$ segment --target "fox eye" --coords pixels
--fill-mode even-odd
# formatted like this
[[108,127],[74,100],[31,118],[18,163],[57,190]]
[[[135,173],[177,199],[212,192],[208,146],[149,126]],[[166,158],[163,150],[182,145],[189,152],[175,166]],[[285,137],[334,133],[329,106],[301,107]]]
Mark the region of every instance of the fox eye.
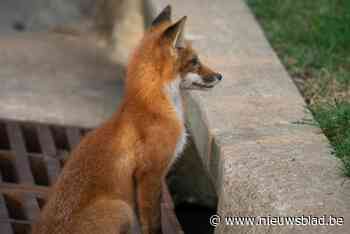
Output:
[[199,65],[199,58],[197,57],[195,57],[191,59],[189,63],[193,66],[195,66]]

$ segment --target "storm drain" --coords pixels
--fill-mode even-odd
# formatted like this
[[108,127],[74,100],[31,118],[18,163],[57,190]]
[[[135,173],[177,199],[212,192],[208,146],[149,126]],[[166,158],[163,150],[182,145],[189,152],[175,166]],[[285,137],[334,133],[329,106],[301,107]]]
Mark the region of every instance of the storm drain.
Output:
[[[90,130],[74,127],[58,126],[33,123],[28,123],[0,120],[0,229],[2,234],[29,234],[30,232],[32,223],[38,218],[41,208],[44,206],[49,186],[53,185],[63,166],[70,152],[80,141],[80,139]],[[178,221],[174,212],[174,207],[166,185],[163,183],[161,211],[162,213],[162,229],[164,234],[176,234],[183,233]]]

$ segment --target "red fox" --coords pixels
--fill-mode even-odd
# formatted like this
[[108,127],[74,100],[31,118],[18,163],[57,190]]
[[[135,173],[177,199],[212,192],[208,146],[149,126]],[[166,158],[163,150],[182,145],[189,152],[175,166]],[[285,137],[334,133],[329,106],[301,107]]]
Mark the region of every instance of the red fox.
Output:
[[161,182],[175,158],[181,153],[186,141],[181,93],[181,89],[192,89],[205,90],[213,88],[223,77],[202,64],[196,53],[184,39],[183,34],[186,16],[175,23],[171,23],[171,9],[168,5],[153,22],[151,27],[145,34],[139,45],[135,50],[128,64],[124,98],[117,112],[106,122],[86,136],[72,153],[50,194],[48,201],[43,210],[40,218],[33,228],[33,234],[106,234],[129,233],[131,226],[138,218],[143,234],[160,233],[160,200]]

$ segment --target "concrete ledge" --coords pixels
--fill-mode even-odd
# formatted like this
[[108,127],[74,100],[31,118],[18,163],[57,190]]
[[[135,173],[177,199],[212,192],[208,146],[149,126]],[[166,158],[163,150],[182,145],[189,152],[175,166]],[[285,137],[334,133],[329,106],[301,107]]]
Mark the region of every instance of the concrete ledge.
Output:
[[219,225],[215,233],[348,233],[350,229],[350,180],[342,175],[339,161],[331,155],[328,141],[316,126],[296,124],[304,119],[313,119],[307,110],[303,100],[295,86],[266,40],[256,21],[242,0],[223,0],[217,3],[207,0],[194,0],[190,1],[178,0],[149,0],[154,14],[170,3],[173,7],[175,18],[184,15],[189,15],[187,30],[189,38],[195,40],[194,46],[197,47],[203,60],[224,74],[224,80],[218,87],[208,93],[193,93],[185,95],[188,112],[188,124],[201,157],[214,181],[219,197],[218,213],[222,216],[315,216],[331,215],[344,218],[344,224],[340,226],[267,226],[241,225],[231,226]]

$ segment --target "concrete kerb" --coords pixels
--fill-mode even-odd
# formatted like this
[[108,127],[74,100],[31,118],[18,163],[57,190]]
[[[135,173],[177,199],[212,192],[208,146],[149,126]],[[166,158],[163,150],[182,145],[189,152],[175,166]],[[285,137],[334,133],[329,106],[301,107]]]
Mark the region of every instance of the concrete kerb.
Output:
[[[225,75],[221,84],[209,93],[190,93],[185,95],[185,102],[187,106],[187,122],[203,162],[214,181],[219,197],[218,212],[223,221],[216,229],[216,233],[347,233],[350,229],[350,180],[342,175],[340,162],[331,154],[329,143],[318,127],[309,125],[295,124],[305,119],[312,119],[311,114],[305,108],[305,103],[290,78],[266,40],[263,33],[248,8],[242,0],[223,0],[215,4],[208,0],[177,1],[149,0],[153,16],[168,4],[172,5],[175,18],[185,15],[189,16],[187,29],[203,60]],[[343,225],[225,225],[225,216],[258,217],[286,217],[291,216],[299,218],[303,215],[317,217],[326,215],[345,219]]]

